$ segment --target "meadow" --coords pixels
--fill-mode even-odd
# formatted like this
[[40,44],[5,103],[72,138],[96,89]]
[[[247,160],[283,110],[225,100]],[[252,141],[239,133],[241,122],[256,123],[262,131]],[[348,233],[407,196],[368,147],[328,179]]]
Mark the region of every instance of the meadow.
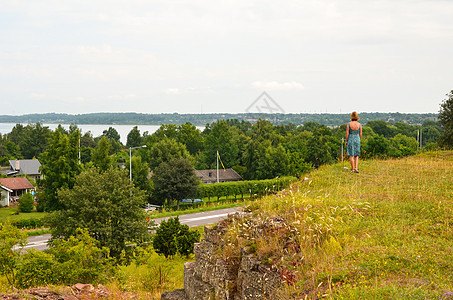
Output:
[[[361,161],[359,174],[350,173],[347,162],[323,166],[308,175],[308,179],[297,183],[279,195],[262,198],[249,206],[254,218],[233,223],[225,240],[225,247],[219,254],[234,256],[241,247],[249,247],[264,263],[276,267],[287,284],[287,298],[376,299],[453,299],[453,259],[451,253],[453,246],[453,183],[453,152],[431,152],[401,159]],[[268,226],[270,220],[279,225]]]

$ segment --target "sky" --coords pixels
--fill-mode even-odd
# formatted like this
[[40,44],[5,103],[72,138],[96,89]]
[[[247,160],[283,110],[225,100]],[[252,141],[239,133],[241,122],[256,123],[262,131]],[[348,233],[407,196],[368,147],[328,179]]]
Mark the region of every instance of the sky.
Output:
[[453,87],[453,0],[344,0],[340,1],[326,0],[237,0],[223,1],[201,0],[130,0],[126,1],[86,0],[0,0],[0,114],[16,115],[53,112],[75,114],[97,112],[182,113],[239,113],[256,110],[260,107],[265,111],[267,105],[252,105],[264,100],[258,97],[265,91],[273,101],[271,106],[288,113],[352,112],[439,112],[439,105]]

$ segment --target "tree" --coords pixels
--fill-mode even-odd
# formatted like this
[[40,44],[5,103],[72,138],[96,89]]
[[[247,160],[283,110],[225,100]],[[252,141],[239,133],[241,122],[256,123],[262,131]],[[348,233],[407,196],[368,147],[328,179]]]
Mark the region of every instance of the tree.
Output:
[[178,201],[187,198],[195,196],[197,191],[198,185],[200,182],[199,178],[196,176],[195,171],[191,163],[187,159],[181,158],[176,158],[167,162],[163,162],[154,172],[152,179],[154,183],[155,195],[157,199],[157,204],[163,204],[166,198],[170,203],[175,200]]
[[92,161],[95,166],[96,167],[102,172],[106,171],[107,170],[113,166],[113,159],[110,155],[110,144],[108,138],[104,136],[103,135],[100,141],[99,141],[92,154]]
[[[151,194],[152,190],[152,184],[149,179],[148,177],[150,173],[150,172],[149,168],[146,163],[143,163],[140,156],[133,156],[132,159],[132,179],[135,186],[144,191],[145,191],[148,196]],[[130,166],[129,161],[126,165],[128,170]]]
[[194,155],[200,151],[202,147],[203,141],[202,136],[200,130],[190,123],[185,123],[187,124],[179,125],[177,129],[178,134],[177,141],[185,145],[187,149],[191,155]]
[[41,156],[41,171],[45,178],[38,180],[38,184],[43,187],[42,198],[39,199],[40,205],[44,207],[48,211],[63,209],[64,207],[57,197],[57,191],[61,188],[67,188],[71,189],[74,185],[76,175],[80,173],[81,169],[78,159],[78,143],[80,136],[80,132],[78,131],[73,132],[69,137],[63,134],[59,131],[54,131],[51,141],[47,149]]
[[132,130],[128,133],[127,137],[127,141],[126,146],[129,147],[137,147],[142,145],[142,139],[139,129],[138,131],[138,126],[134,126]]
[[[26,234],[16,227],[12,225],[8,222],[4,223],[0,222],[0,274],[5,275],[9,284],[14,287],[16,280],[16,270],[21,254],[21,250],[26,244]],[[19,251],[14,249],[15,245],[19,247]]]
[[19,200],[19,209],[21,212],[28,213],[32,211],[34,207],[34,201],[33,197],[30,193],[26,193],[22,195]]
[[236,142],[236,131],[229,127],[225,121],[218,121],[211,126],[209,134],[205,137],[204,152],[204,157],[206,160],[205,162],[208,166],[213,167],[215,166],[217,157],[217,151],[218,151],[225,166],[230,167],[238,164],[239,158],[239,148]]
[[439,113],[438,118],[444,130],[442,134],[439,139],[439,144],[444,147],[451,148],[453,147],[453,90],[446,95],[448,97],[442,102]]
[[33,125],[27,125],[28,129],[24,131],[25,134],[21,143],[20,144],[22,155],[27,159],[32,159],[33,157],[37,157],[44,152],[48,145],[51,134],[51,130],[46,126],[42,126],[41,123],[37,123]]
[[134,247],[125,247],[129,242],[138,244],[149,238],[145,212],[142,207],[145,202],[145,195],[130,182],[127,171],[111,168],[101,173],[95,169],[91,169],[75,177],[75,183],[73,189],[65,188],[58,192],[58,197],[65,208],[64,210],[54,212],[48,217],[48,221],[53,231],[52,239],[66,239],[75,234],[77,228],[87,228],[91,236],[99,242],[101,247],[108,247],[112,257],[119,258],[123,250],[128,257],[132,252]]
[[164,162],[168,162],[172,159],[179,158],[183,158],[191,160],[192,159],[189,153],[184,145],[178,142],[173,139],[168,138],[164,138],[151,146],[148,157],[149,161],[149,167],[153,170],[157,168],[160,164]]
[[309,142],[307,148],[307,162],[311,163],[313,167],[317,168],[321,165],[329,163],[332,161],[331,149],[329,145],[328,140],[326,136],[320,134],[315,130],[312,137]]
[[370,136],[369,138],[364,140],[363,146],[365,153],[366,157],[384,157],[388,155],[389,155],[390,142],[386,138],[381,135]]
[[166,257],[173,256],[177,253],[180,253],[182,255],[187,256],[193,252],[193,247],[195,243],[199,241],[201,235],[198,231],[194,230],[190,230],[188,225],[182,225],[180,222],[178,217],[174,218],[171,218],[166,221],[162,221],[156,231],[156,234],[153,240],[153,246],[157,253],[162,254]]
[[116,129],[112,127],[107,128],[109,129],[103,131],[103,136],[104,136],[111,140],[118,142],[120,142],[120,135]]

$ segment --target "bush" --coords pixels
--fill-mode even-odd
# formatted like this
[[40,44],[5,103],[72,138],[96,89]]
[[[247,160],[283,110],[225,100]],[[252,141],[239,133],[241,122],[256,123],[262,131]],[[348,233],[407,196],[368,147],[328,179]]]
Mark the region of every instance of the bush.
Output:
[[34,202],[33,195],[32,195],[29,193],[24,193],[19,199],[19,206],[18,204],[19,211],[26,213],[28,213],[32,211],[34,207]]
[[153,247],[157,253],[162,254],[166,257],[173,256],[177,253],[187,256],[193,252],[193,247],[194,243],[198,242],[200,238],[201,234],[197,231],[193,230],[189,230],[188,225],[182,225],[180,222],[178,217],[174,218],[171,218],[166,221],[162,221],[156,231],[156,235],[153,241]]
[[52,255],[41,251],[36,251],[35,249],[31,249],[21,257],[21,262],[18,268],[17,273],[17,278],[18,286],[22,288],[26,288],[34,286],[45,286],[49,284],[56,283],[57,279],[52,275],[54,275],[56,263],[55,262]]
[[67,284],[82,283],[100,283],[108,281],[114,275],[115,269],[112,258],[110,258],[108,248],[99,246],[99,242],[90,236],[87,230],[76,229],[76,235],[66,240],[57,239],[52,241],[50,249],[47,251],[53,256],[56,263],[55,271],[53,276],[58,279],[61,283]]
[[11,224],[20,229],[32,229],[39,228],[44,226],[42,219],[32,218],[28,218],[30,219],[23,219],[15,220],[11,221]]
[[65,284],[63,285],[78,283],[100,283],[108,281],[114,274],[116,270],[109,255],[109,251],[106,247],[100,248],[98,246],[99,242],[89,236],[87,230],[83,230],[77,229],[77,236],[72,236],[67,240],[54,240],[47,252],[40,252],[32,249],[21,257],[16,276],[17,282],[21,288],[25,288],[53,284]]

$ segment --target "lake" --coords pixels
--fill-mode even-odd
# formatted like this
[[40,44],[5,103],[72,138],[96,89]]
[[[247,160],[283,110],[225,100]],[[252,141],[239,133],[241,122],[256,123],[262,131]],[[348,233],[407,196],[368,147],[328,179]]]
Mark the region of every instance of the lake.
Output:
[[[154,133],[161,125],[121,125],[87,124],[77,124],[78,128],[80,128],[83,134],[89,131],[92,133],[93,137],[96,137],[102,135],[103,131],[111,127],[115,128],[120,135],[120,141],[124,144],[126,144],[127,138],[127,134],[131,131],[134,126],[138,126],[141,134],[147,131],[150,134]],[[5,134],[10,133],[12,129],[17,123],[0,123],[0,133]],[[54,130],[58,127],[58,124],[42,124]],[[65,129],[69,129],[70,124],[61,124]],[[197,126],[198,129],[203,130],[205,127]],[[28,124],[22,124],[25,126]]]

